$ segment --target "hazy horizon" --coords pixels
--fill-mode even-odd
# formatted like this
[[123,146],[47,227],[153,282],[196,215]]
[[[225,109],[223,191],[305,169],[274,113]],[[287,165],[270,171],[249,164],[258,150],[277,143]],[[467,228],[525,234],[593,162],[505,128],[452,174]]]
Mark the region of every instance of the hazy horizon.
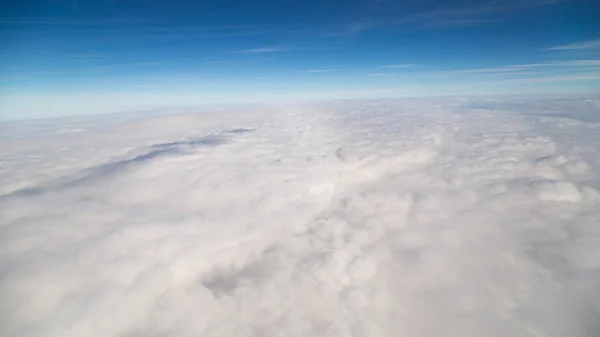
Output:
[[534,93],[574,93],[596,90],[600,85],[600,54],[599,25],[593,14],[597,8],[593,1],[579,0],[428,1],[419,3],[386,0],[318,1],[288,1],[263,0],[248,2],[239,0],[191,2],[179,0],[166,3],[146,1],[57,2],[37,0],[8,3],[0,12],[0,38],[5,46],[0,62],[0,119],[16,119],[113,112],[161,107],[176,104],[190,104],[342,98],[362,98],[455,95]]

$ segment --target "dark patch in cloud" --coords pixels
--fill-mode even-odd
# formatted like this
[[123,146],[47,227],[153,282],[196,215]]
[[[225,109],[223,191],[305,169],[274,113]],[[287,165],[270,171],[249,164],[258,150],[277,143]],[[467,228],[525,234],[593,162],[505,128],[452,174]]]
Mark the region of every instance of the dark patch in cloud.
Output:
[[153,144],[152,147],[171,149],[175,148],[179,146],[216,146],[222,144],[224,141],[223,137],[217,136],[212,135],[197,139],[192,139],[188,140],[178,141],[163,143]]
[[226,132],[233,133],[245,133],[254,131],[254,129],[242,128],[238,128],[230,130],[229,130]]
[[213,135],[185,140],[154,144],[150,146],[153,150],[132,158],[104,164],[91,168],[85,170],[68,178],[43,186],[25,188],[0,196],[0,200],[15,197],[28,197],[76,187],[99,180],[118,173],[126,169],[132,165],[145,163],[154,159],[169,156],[184,155],[195,148],[200,147],[213,147],[226,143],[229,139],[221,136]]
[[200,280],[200,284],[210,290],[214,296],[218,298],[231,295],[236,289],[244,285],[251,284],[262,284],[268,280],[272,275],[273,271],[281,267],[277,261],[278,247],[274,246],[266,249],[261,258],[244,266],[241,270],[227,271],[221,271],[204,280]]

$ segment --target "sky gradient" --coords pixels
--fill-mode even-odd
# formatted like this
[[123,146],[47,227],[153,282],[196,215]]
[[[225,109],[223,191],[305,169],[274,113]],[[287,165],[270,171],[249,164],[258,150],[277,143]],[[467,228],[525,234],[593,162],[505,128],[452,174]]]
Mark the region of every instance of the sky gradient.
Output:
[[596,19],[600,9],[596,1],[580,0],[418,1],[367,0],[323,1],[244,1],[240,0],[208,1],[175,0],[171,1],[42,1],[9,2],[0,9],[0,40],[3,52],[0,56],[0,119],[6,120],[121,111],[177,105],[274,100],[526,93],[587,92],[600,89],[600,24]]

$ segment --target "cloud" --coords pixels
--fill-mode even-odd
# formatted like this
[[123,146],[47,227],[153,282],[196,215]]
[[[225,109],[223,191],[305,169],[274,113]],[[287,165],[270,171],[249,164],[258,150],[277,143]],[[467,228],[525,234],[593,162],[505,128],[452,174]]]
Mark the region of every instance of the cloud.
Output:
[[[533,331],[542,336],[582,336],[596,327],[597,295],[598,238],[599,205],[597,147],[600,137],[593,124],[579,124],[570,112],[600,102],[598,95],[587,99],[563,97],[545,100],[495,98],[406,100],[370,100],[267,106],[236,106],[185,113],[121,114],[31,121],[0,125],[0,212],[0,296],[3,308],[0,327],[1,336],[56,337],[154,336],[412,336],[502,336],[528,336]],[[527,324],[523,324],[523,308],[527,308]]]
[[481,68],[462,69],[452,70],[437,71],[432,73],[460,74],[483,73],[499,73],[518,72],[523,70],[529,67],[521,66],[502,66],[504,67]]
[[81,60],[86,61],[90,60],[94,61],[99,60],[103,60],[107,59],[110,55],[111,54],[93,53],[69,53],[65,55],[66,58],[72,60]]
[[548,48],[544,49],[549,51],[556,50],[569,50],[590,49],[600,49],[600,39],[596,39],[598,40],[591,40],[575,43]]
[[498,67],[484,68],[457,69],[453,70],[447,70],[427,72],[433,74],[464,74],[487,73],[518,73],[532,69],[543,68],[569,69],[571,70],[579,68],[590,68],[600,67],[600,60],[568,60],[564,61],[551,61],[542,63],[507,65]]
[[507,20],[500,15],[554,5],[571,0],[498,0],[494,1],[482,0],[434,1],[426,1],[416,9],[411,6],[400,5],[396,2],[387,0],[364,1],[361,8],[356,9],[360,18],[336,30],[324,33],[325,36],[337,36],[354,35],[363,31],[379,27],[398,25],[412,25],[422,29],[446,27],[489,24],[503,22]]
[[307,48],[292,47],[284,46],[270,46],[268,47],[263,47],[250,49],[242,50],[232,51],[232,53],[270,53],[285,52],[289,51],[306,50]]
[[420,14],[422,18],[456,18],[493,13],[497,13],[519,11],[540,7],[543,7],[557,4],[569,0],[511,0],[489,1],[482,0],[480,1],[467,1],[461,5],[460,1],[455,5],[443,5]]
[[431,28],[435,28],[444,26],[447,27],[454,27],[467,26],[483,24],[492,23],[498,23],[503,22],[506,20],[498,19],[459,19],[455,20],[443,20],[427,23],[419,27],[425,29]]
[[473,1],[463,1],[445,2],[441,5],[437,4],[428,7],[415,13],[404,15],[397,15],[395,18],[387,20],[387,24],[420,24],[422,28],[442,27],[452,25],[464,25],[483,24],[504,21],[497,16],[507,13],[516,12],[542,7],[554,5],[568,0],[501,0],[497,1],[475,0]]
[[418,66],[418,64],[396,64],[392,65],[380,66],[383,68],[394,68],[401,69],[414,68]]
[[356,10],[362,18],[358,19],[334,31],[325,33],[326,36],[335,36],[354,35],[360,32],[378,27],[398,25],[411,25],[422,29],[489,24],[503,22],[507,20],[501,16],[508,13],[517,12],[554,5],[571,0],[500,0],[492,1],[484,0],[426,1],[416,9],[410,6],[398,5],[397,2],[386,0],[381,1],[375,0],[363,2],[362,7]]
[[567,60],[563,61],[552,61],[541,63],[528,64],[518,65],[506,66],[509,67],[518,68],[541,67],[590,67],[600,66],[600,60]]
[[468,81],[471,86],[475,86],[479,83],[485,84],[501,82],[504,83],[539,83],[588,81],[597,80],[600,73],[600,60],[557,60],[545,62],[526,64],[518,64],[493,67],[439,70],[428,70],[416,72],[412,72],[408,75],[413,79],[428,80],[436,78],[445,81]]
[[323,73],[335,71],[332,69],[312,69],[310,70],[306,70],[303,72],[310,73]]
[[596,73],[591,73],[580,75],[574,75],[552,76],[546,76],[525,78],[511,79],[509,80],[515,82],[531,83],[554,82],[580,81],[600,80],[600,72]]
[[79,19],[75,20],[62,19],[52,18],[13,18],[11,19],[0,19],[0,24],[13,25],[35,25],[58,26],[64,26],[85,25],[83,26],[92,25],[102,25],[106,24],[122,22],[117,20],[97,20],[99,19],[83,20]]
[[363,22],[355,22],[357,23],[353,23],[342,26],[342,27],[330,32],[324,33],[325,36],[348,36],[355,35],[370,28],[373,25]]

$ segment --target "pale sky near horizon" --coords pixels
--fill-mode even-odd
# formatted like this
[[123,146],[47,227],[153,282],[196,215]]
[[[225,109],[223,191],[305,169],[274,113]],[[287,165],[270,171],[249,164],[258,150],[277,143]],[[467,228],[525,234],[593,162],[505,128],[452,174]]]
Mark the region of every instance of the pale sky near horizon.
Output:
[[347,1],[184,1],[59,1],[39,0],[8,3],[0,12],[0,40],[4,46],[0,61],[0,119],[7,120],[120,111],[174,105],[273,100],[489,94],[587,92],[600,89],[600,25],[597,21],[598,4],[585,0],[420,1],[417,5],[410,1],[375,0]]

